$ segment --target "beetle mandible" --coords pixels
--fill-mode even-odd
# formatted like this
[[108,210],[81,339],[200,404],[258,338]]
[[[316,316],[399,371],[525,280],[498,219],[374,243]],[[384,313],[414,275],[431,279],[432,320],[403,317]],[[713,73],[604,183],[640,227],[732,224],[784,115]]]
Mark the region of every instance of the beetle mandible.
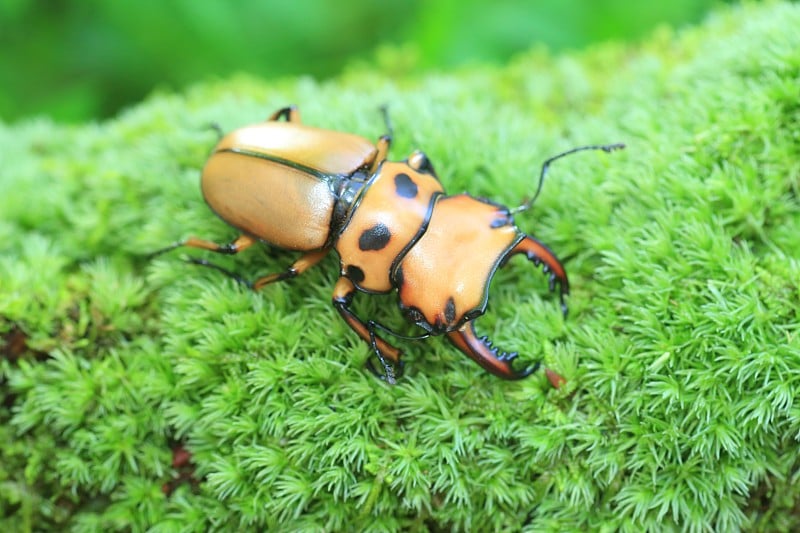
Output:
[[[241,232],[237,239],[225,245],[191,237],[151,254],[156,255],[185,245],[223,254],[237,254],[259,241],[303,253],[288,269],[247,282],[232,273],[200,259],[192,262],[216,268],[257,290],[268,284],[296,277],[320,261],[333,248],[340,256],[340,275],[333,292],[333,305],[351,328],[370,345],[385,371],[380,376],[368,359],[368,368],[391,384],[402,371],[401,351],[384,340],[378,332],[404,339],[420,339],[443,334],[460,350],[489,372],[504,379],[520,379],[537,370],[539,362],[519,371],[511,366],[517,354],[500,351],[485,337],[477,337],[473,322],[486,311],[489,285],[497,269],[519,253],[548,273],[551,292],[558,285],[562,310],[566,314],[565,294],[570,290],[565,267],[545,245],[516,228],[513,215],[528,210],[540,191],[549,166],[554,160],[582,150],[617,150],[622,144],[581,146],[549,158],[543,164],[536,193],[514,209],[468,194],[446,195],[431,162],[423,152],[415,151],[403,162],[387,161],[393,130],[383,107],[387,132],[374,143],[352,134],[320,129],[301,124],[298,108],[291,106],[278,110],[265,122],[240,128],[221,137],[202,171],[201,186],[206,203],[221,219]],[[373,320],[362,320],[350,308],[357,291],[380,294],[394,290],[398,293],[399,306],[406,318],[426,332],[416,336],[401,335]]]

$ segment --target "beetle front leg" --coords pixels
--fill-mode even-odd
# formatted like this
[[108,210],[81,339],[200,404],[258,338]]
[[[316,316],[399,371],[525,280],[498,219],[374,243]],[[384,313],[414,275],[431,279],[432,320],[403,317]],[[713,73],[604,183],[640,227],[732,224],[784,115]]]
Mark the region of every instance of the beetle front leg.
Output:
[[[378,338],[375,333],[375,329],[379,324],[371,320],[366,324],[370,337],[370,345],[373,351],[377,356],[383,368],[383,374],[379,373],[375,368],[371,359],[367,359],[366,366],[377,378],[384,380],[391,385],[396,384],[396,379],[403,375],[404,363],[398,360],[395,364],[391,364],[382,354],[377,345]],[[397,370],[394,369],[396,364]]]
[[401,354],[400,350],[391,345],[375,334],[373,322],[367,325],[349,309],[356,291],[354,284],[347,277],[340,277],[334,289],[333,296],[333,304],[347,324],[366,342],[370,345],[387,372],[386,376],[387,382],[394,384],[394,371],[388,372],[392,365],[401,365],[400,358]]

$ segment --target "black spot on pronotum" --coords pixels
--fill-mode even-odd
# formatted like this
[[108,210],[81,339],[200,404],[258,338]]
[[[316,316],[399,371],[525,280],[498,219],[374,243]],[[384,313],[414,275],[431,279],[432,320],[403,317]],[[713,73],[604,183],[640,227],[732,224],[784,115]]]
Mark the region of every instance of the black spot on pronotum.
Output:
[[383,249],[388,243],[391,237],[391,234],[388,227],[381,222],[362,232],[359,238],[359,248],[363,251],[374,251]]
[[454,322],[456,314],[456,310],[455,303],[453,297],[450,297],[447,302],[445,308],[445,318],[448,324],[452,324]]
[[359,283],[363,281],[365,277],[364,271],[360,267],[353,265],[348,265],[346,269],[346,275],[352,282]]
[[398,173],[395,177],[396,191],[399,196],[406,198],[414,198],[418,193],[418,188],[416,184],[406,173]]

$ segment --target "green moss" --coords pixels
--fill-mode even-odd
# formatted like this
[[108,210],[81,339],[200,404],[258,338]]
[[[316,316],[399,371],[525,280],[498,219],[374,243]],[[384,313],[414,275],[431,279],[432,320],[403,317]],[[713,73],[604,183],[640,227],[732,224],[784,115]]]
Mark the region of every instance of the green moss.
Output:
[[[42,120],[0,129],[3,162],[0,185],[0,330],[5,340],[0,362],[0,529],[195,530],[244,528],[311,530],[549,530],[592,529],[790,530],[800,528],[800,402],[800,237],[800,7],[776,3],[734,8],[679,36],[663,31],[634,49],[605,45],[574,56],[551,57],[536,50],[501,68],[483,68],[429,77],[395,79],[360,67],[325,85],[302,79],[269,83],[243,78],[198,87],[184,95],[156,95],[110,122],[67,128]],[[223,242],[234,235],[201,201],[197,175],[216,137],[209,122],[227,129],[256,121],[292,101],[299,104],[306,123],[376,137],[384,131],[377,108],[388,101],[396,130],[395,159],[418,147],[426,149],[450,192],[466,190],[513,206],[532,191],[541,160],[573,145],[624,141],[629,150],[611,155],[586,153],[557,163],[535,208],[517,221],[564,257],[572,280],[571,315],[564,321],[541,276],[521,261],[498,273],[487,314],[478,323],[499,345],[545,363],[569,379],[564,390],[552,390],[541,373],[516,383],[490,377],[444,341],[399,342],[406,353],[407,376],[390,388],[363,370],[369,351],[329,305],[337,264],[332,256],[300,279],[251,294],[217,272],[185,264],[178,253],[147,262],[143,255],[190,233]],[[256,251],[214,261],[251,278],[286,267],[291,254]],[[403,327],[392,298],[358,296],[357,313]],[[171,464],[178,443],[191,452],[191,464]]]

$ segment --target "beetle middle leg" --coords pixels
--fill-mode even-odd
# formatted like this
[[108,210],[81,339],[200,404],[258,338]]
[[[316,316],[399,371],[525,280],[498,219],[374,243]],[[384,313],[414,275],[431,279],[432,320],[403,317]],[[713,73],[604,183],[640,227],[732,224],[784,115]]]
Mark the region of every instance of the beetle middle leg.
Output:
[[233,255],[245,250],[256,243],[256,239],[247,235],[242,234],[233,241],[226,244],[219,244],[212,241],[191,237],[151,253],[146,257],[152,258],[180,247],[190,247],[203,249],[222,254]]
[[[366,323],[357,317],[350,308],[356,289],[352,281],[345,277],[340,277],[336,284],[333,294],[333,304],[347,324],[366,342],[370,344],[374,352],[378,357],[386,373],[386,381],[394,385],[395,375],[394,366],[402,368],[400,360],[401,353],[399,349],[389,344],[375,333],[376,326],[386,329],[373,321]],[[373,367],[370,370],[377,374]]]
[[[305,253],[286,270],[260,277],[253,282],[249,282],[238,275],[224,268],[202,259],[190,258],[190,263],[215,269],[256,291],[268,284],[293,278],[301,274],[319,262],[327,255],[329,248],[322,249]],[[211,241],[191,237],[149,254],[148,258],[152,258],[183,246],[198,248],[222,254],[233,255],[242,252],[257,242],[255,238],[243,234],[230,243],[222,245]]]
[[193,264],[212,268],[228,276],[251,289],[257,291],[268,284],[293,278],[301,274],[316,264],[328,254],[328,248],[304,254],[287,269],[284,271],[263,276],[252,282],[248,281],[237,274],[204,259],[192,258],[187,261]]
[[322,260],[327,255],[329,248],[322,249],[305,253],[286,270],[282,272],[270,274],[259,278],[252,284],[252,288],[257,291],[267,284],[293,278],[301,274]]

